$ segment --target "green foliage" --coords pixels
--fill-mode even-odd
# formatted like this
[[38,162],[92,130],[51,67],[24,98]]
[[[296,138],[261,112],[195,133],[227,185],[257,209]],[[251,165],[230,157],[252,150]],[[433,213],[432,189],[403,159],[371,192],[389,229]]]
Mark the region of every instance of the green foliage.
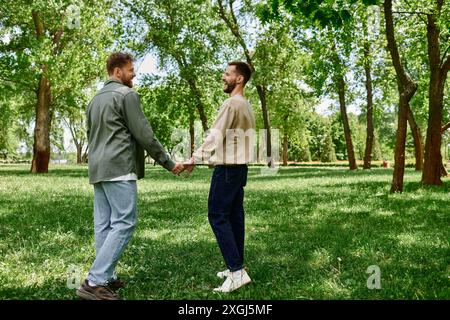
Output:
[[[218,94],[220,87],[219,79],[223,69],[219,65],[225,65],[223,58],[227,56],[226,42],[228,38],[224,32],[224,27],[217,23],[211,3],[203,1],[188,1],[184,0],[170,1],[155,0],[151,1],[135,1],[126,3],[126,7],[130,10],[130,17],[144,30],[141,38],[132,47],[140,54],[151,51],[157,54],[160,64],[167,72],[168,82],[175,80],[180,87],[179,91],[181,100],[178,104],[180,113],[195,115],[197,107],[202,108],[207,118],[211,117],[221,98]],[[191,99],[184,99],[187,93]]]
[[[7,14],[2,16],[0,22],[9,32],[9,43],[3,43],[0,52],[8,58],[2,68],[11,72],[6,78],[12,80],[21,79],[21,83],[35,89],[38,76],[42,73],[46,75],[52,85],[52,91],[55,98],[77,88],[105,73],[99,65],[103,66],[106,54],[105,49],[111,45],[113,40],[110,33],[110,28],[106,19],[107,15],[113,17],[110,1],[93,2],[89,1],[78,3],[81,21],[79,27],[69,27],[68,8],[72,1],[51,2],[41,1],[36,1],[30,6],[28,1],[9,1],[5,4],[10,8]],[[33,11],[38,15],[44,26],[44,33],[40,38],[36,34],[36,27],[33,23]],[[101,6],[103,11],[97,10]]]
[[270,113],[272,127],[280,129],[283,134],[288,136],[289,145],[288,149],[292,159],[305,159],[309,161],[311,157],[308,147],[308,139],[303,137],[308,134],[306,125],[306,121],[317,100],[306,89],[304,84],[306,80],[303,71],[311,62],[304,52],[297,47],[289,33],[289,28],[285,25],[273,23],[258,40],[254,56],[254,63],[259,66],[254,81],[268,87],[267,102]]
[[142,108],[153,129],[158,140],[168,149],[172,149],[179,141],[172,139],[172,135],[176,129],[188,128],[189,124],[190,111],[185,107],[189,105],[191,100],[190,92],[186,87],[181,84],[179,79],[168,79],[164,82],[160,82],[155,86],[156,79],[152,79],[148,77],[143,82],[142,86],[138,89],[141,99]]
[[18,142],[16,137],[14,135],[15,119],[15,115],[14,111],[8,101],[0,101],[0,114],[2,115],[0,118],[0,158],[6,159],[9,158],[16,153],[16,150],[18,146]]
[[332,125],[330,125],[330,119],[324,116],[315,113],[311,113],[307,121],[308,125],[309,139],[308,143],[311,154],[311,160],[315,161],[319,160],[325,162],[332,162],[336,160],[336,156],[335,145],[333,137],[334,130]]
[[366,137],[366,125],[365,123],[360,121],[359,117],[353,114],[354,113],[349,113],[349,121],[351,129],[353,143],[354,145],[354,150],[356,159],[363,159],[364,157]]
[[331,123],[331,131],[333,143],[335,147],[336,156],[338,160],[346,160],[348,155],[347,154],[347,150],[343,128],[342,122],[342,118],[340,113],[334,113],[331,117],[330,121]]
[[310,162],[312,159],[309,143],[309,139],[310,139],[308,130],[303,132],[295,131],[289,138],[289,150],[290,160],[298,162]]
[[[104,60],[112,49],[132,50],[139,59],[149,53],[156,54],[164,74],[157,78],[143,80],[139,88],[145,112],[161,141],[170,149],[177,143],[170,137],[177,128],[187,129],[192,121],[199,121],[198,108],[202,104],[209,126],[221,102],[227,97],[222,91],[220,78],[227,61],[245,58],[242,46],[218,14],[217,2],[177,0],[128,1],[118,4],[108,0],[96,1],[5,1],[1,4],[8,8],[0,17],[0,124],[0,149],[13,156],[20,144],[32,149],[37,82],[42,72],[49,78],[52,92],[52,142],[61,146],[61,127],[70,127],[74,143],[85,144],[84,107],[95,92],[95,82],[104,75]],[[367,6],[380,5],[376,0],[340,0],[300,1],[279,0],[231,2],[241,35],[257,70],[246,92],[256,114],[258,129],[263,127],[256,84],[265,87],[271,126],[289,137],[289,159],[319,160],[324,157],[323,149],[330,135],[338,159],[346,159],[347,153],[340,119],[335,110],[320,121],[313,110],[323,97],[337,101],[336,76],[345,76],[347,105],[356,105],[361,113],[358,118],[350,117],[356,156],[361,159],[364,150],[366,113],[364,64],[371,62],[374,93],[374,122],[379,144],[376,158],[391,157],[396,133],[397,84],[389,56],[385,49],[384,24],[381,18],[379,34],[370,34]],[[410,105],[421,131],[425,134],[428,117],[428,94],[429,72],[425,23],[420,15],[396,14],[397,36],[406,68],[420,86]],[[435,12],[435,2],[397,1],[398,11]],[[441,54],[447,49],[449,8],[447,0],[437,21],[441,29]],[[80,28],[69,28],[68,8],[71,3],[80,7]],[[38,12],[44,24],[45,32],[39,39],[36,35],[32,12]],[[408,137],[407,156],[413,156],[412,139]],[[444,106],[450,101],[447,80]],[[371,54],[366,57],[363,49],[369,42]],[[448,110],[444,108],[444,122],[450,121]],[[62,31],[59,42],[54,39]]]
[[[271,0],[266,4],[261,4],[258,9],[259,16],[265,21],[268,21],[276,19],[280,17],[280,11],[283,9],[293,15],[298,17],[301,16],[309,20],[309,21],[322,27],[329,26],[336,28],[341,28],[352,19],[352,14],[356,6],[360,3],[359,0],[306,0],[302,1],[284,0]],[[378,0],[363,0],[361,3],[364,5],[370,5],[377,4]]]
[[325,138],[321,156],[320,160],[325,163],[334,162],[337,160],[333,143],[331,136],[332,135],[328,133]]
[[[49,114],[57,116],[56,122],[51,127],[51,119],[49,125],[53,130],[51,139],[56,149],[61,149],[62,128],[60,122],[59,115],[80,118],[80,109],[86,107],[85,89],[105,74],[105,61],[108,49],[113,45],[114,33],[110,23],[116,15],[111,0],[94,1],[26,1],[22,0],[14,1],[7,0],[1,4],[9,9],[0,16],[0,24],[2,28],[0,43],[0,69],[3,73],[0,78],[1,90],[10,90],[13,96],[12,100],[20,101],[17,114],[21,122],[27,125],[33,125],[37,100],[36,95],[40,77],[42,74],[49,80],[51,97]],[[22,138],[27,138],[26,128],[21,132]],[[73,11],[74,6],[79,9]]]
[[379,140],[378,135],[377,133],[374,133],[374,139],[372,149],[371,159],[375,161],[379,161],[384,159]]

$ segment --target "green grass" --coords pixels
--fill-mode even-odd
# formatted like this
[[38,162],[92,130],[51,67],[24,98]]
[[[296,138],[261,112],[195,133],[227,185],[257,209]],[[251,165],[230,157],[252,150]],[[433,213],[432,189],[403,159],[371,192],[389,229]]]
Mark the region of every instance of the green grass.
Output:
[[[130,283],[120,294],[125,299],[422,299],[450,299],[450,195],[450,183],[446,180],[443,188],[425,188],[420,185],[420,174],[407,169],[405,180],[405,194],[389,194],[392,171],[384,169],[352,172],[343,168],[314,168],[294,167],[282,168],[276,176],[262,176],[258,167],[250,168],[246,191],[246,265],[254,283],[231,294],[218,294],[211,291],[222,282],[214,274],[225,267],[207,219],[207,202],[211,170],[199,167],[189,179],[174,176],[157,167],[148,167],[146,179],[139,181],[138,223],[135,234],[119,263],[117,272]],[[38,176],[28,175],[28,166],[2,165],[0,169],[0,299],[76,299],[74,289],[67,289],[68,269],[71,264],[81,270],[83,279],[94,258],[92,205],[93,191],[87,180],[87,167],[52,167],[50,174]],[[381,289],[368,290],[366,268],[377,264],[381,270]]]

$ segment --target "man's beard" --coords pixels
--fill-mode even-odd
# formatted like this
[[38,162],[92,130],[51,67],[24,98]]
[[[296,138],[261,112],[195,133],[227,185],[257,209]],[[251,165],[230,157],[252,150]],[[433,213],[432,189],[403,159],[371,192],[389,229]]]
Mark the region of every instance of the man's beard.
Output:
[[133,86],[133,84],[132,79],[122,79],[122,83],[130,88],[134,87]]
[[226,83],[226,87],[224,88],[224,92],[228,94],[232,92],[235,88],[236,87],[236,83],[235,82],[233,83]]

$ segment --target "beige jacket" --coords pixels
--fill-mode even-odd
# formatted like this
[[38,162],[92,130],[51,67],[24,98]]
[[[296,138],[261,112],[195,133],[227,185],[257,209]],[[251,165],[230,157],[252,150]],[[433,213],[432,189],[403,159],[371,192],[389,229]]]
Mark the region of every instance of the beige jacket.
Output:
[[217,117],[202,146],[194,152],[193,157],[195,163],[206,161],[213,165],[234,164],[246,164],[250,162],[254,162],[256,143],[256,130],[254,114],[250,105],[246,99],[240,95],[236,95],[225,100],[219,110]]

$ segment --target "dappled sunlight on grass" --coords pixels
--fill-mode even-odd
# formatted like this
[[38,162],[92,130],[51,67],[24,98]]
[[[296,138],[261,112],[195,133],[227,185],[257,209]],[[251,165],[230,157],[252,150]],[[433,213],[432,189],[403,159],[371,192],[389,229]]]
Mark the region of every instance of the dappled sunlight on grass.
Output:
[[[262,176],[258,167],[251,167],[245,192],[246,226],[246,265],[254,283],[229,295],[212,293],[212,289],[222,282],[214,275],[225,267],[207,218],[207,205],[211,170],[205,167],[196,168],[191,178],[176,177],[159,167],[147,167],[146,179],[138,181],[138,224],[133,238],[118,265],[118,273],[128,281],[128,287],[120,293],[126,299],[449,299],[450,245],[450,184],[447,179],[443,188],[425,188],[420,185],[420,173],[407,169],[405,179],[405,194],[389,194],[392,170],[381,169],[350,171],[342,168],[310,167],[295,167],[281,168],[276,176]],[[66,287],[68,266],[75,265],[80,271],[80,278],[85,276],[95,256],[92,209],[93,191],[87,180],[86,166],[52,167],[49,174],[40,176],[30,175],[28,166],[0,166],[0,299],[75,299],[74,290]],[[368,290],[366,282],[369,276],[366,271],[372,264],[381,268],[381,290]]]

